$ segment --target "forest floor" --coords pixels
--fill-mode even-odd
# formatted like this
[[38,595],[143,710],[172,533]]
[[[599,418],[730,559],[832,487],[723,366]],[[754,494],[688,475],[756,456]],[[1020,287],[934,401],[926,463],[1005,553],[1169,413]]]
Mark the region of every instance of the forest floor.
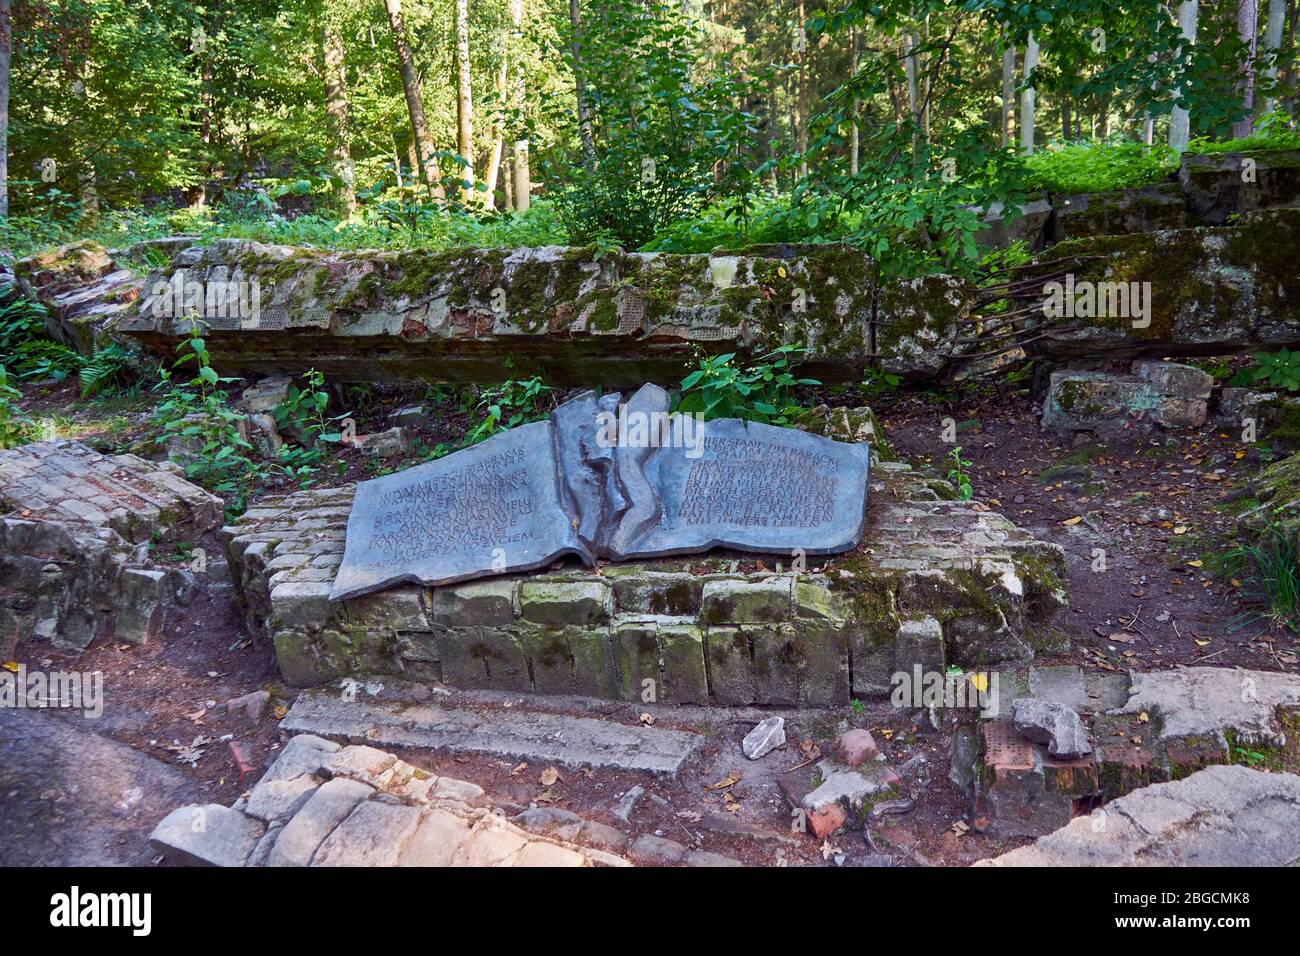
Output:
[[[1041,430],[1027,382],[1000,381],[937,391],[815,396],[837,404],[872,404],[896,455],[944,475],[952,445],[943,441],[944,419],[953,418],[976,497],[1041,538],[1062,545],[1067,556],[1070,607],[1061,623],[1071,638],[1070,653],[1048,661],[1113,672],[1202,664],[1300,672],[1300,640],[1255,613],[1245,584],[1226,558],[1245,484],[1268,456],[1214,426],[1178,433],[1130,430],[1096,445],[1074,446]],[[965,864],[1025,841],[1001,841],[967,828],[970,804],[948,781],[947,737],[917,715],[877,703],[819,712],[786,712],[788,745],[762,762],[741,759],[738,742],[763,713],[675,714],[672,708],[560,699],[473,699],[462,695],[456,704],[489,713],[495,707],[533,708],[638,724],[648,710],[661,726],[697,730],[707,741],[672,780],[613,770],[562,770],[560,785],[548,794],[536,778],[543,768],[479,754],[416,752],[403,755],[417,766],[480,783],[502,807],[514,812],[540,800],[636,833],[650,832],[755,864],[885,865]],[[233,803],[273,760],[281,742],[276,726],[296,694],[280,682],[270,649],[249,635],[232,588],[204,580],[195,601],[169,616],[166,640],[140,648],[101,641],[77,658],[31,640],[18,645],[14,659],[29,666],[104,672],[106,711],[92,730],[181,771],[199,802]],[[902,780],[913,809],[823,841],[791,832],[790,815],[775,785],[776,772],[801,765],[814,747],[830,754],[839,734],[850,727],[868,727]],[[105,451],[127,452],[148,434],[149,395],[81,403],[67,382],[24,386],[24,411],[53,418],[59,437],[75,437]],[[378,462],[344,448],[340,468],[321,474],[320,485],[356,481],[415,463],[396,458]],[[389,414],[419,399],[422,389],[370,394],[358,417],[361,432],[387,428]],[[446,401],[421,433],[416,453],[464,433],[468,415]],[[260,688],[273,695],[267,718],[256,726],[226,712],[225,702]],[[647,790],[629,823],[611,816],[617,797],[637,784]],[[39,794],[42,801],[77,803],[78,796],[56,784]],[[255,499],[295,487],[271,481],[256,489]],[[140,820],[140,844],[156,819]]]

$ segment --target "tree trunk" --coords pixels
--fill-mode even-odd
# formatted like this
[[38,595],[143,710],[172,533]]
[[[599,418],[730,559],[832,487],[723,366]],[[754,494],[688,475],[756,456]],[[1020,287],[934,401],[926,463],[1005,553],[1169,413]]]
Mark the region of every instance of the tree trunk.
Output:
[[1245,111],[1244,117],[1232,126],[1232,138],[1237,139],[1246,138],[1252,134],[1254,125],[1253,120],[1255,84],[1255,71],[1257,0],[1238,0],[1237,15],[1237,25],[1239,37],[1247,46],[1245,59],[1241,65],[1241,79],[1239,85],[1242,106]]
[[1061,103],[1062,141],[1067,144],[1072,138],[1071,133],[1071,107],[1069,97],[1063,97]]
[[[1180,154],[1186,150],[1190,136],[1190,117],[1187,110],[1175,104],[1171,111],[1170,117],[1169,146]],[[1190,46],[1196,43],[1198,14],[1198,0],[1184,0],[1178,7],[1178,24],[1183,37]],[[1176,102],[1181,92],[1175,88],[1173,96]]]
[[[1269,0],[1264,45],[1270,57],[1270,62],[1265,72],[1270,88],[1276,84],[1278,75],[1277,57],[1281,54],[1283,38],[1287,15],[1287,0]],[[1273,111],[1277,107],[1278,98],[1271,90],[1264,106],[1264,113]]]
[[1002,60],[1002,129],[1001,144],[1004,149],[1014,141],[1015,133],[1014,127],[1015,119],[1015,74],[1017,54],[1015,47],[1009,45],[1004,50]]
[[401,0],[384,0],[390,27],[393,36],[404,93],[412,128],[413,146],[423,178],[433,195],[440,199],[445,197],[422,104],[419,82],[406,36],[405,26],[401,11]]
[[[511,164],[513,201],[512,206],[517,213],[524,214],[530,209],[531,189],[529,163],[529,142],[527,138],[516,135],[513,148],[513,159]],[[524,58],[520,56],[516,68],[516,76],[514,84],[514,98],[516,121],[522,122],[526,99]],[[515,35],[519,38],[522,34],[523,5],[521,0],[511,0],[511,14]]]
[[1023,78],[1026,83],[1021,95],[1021,153],[1029,156],[1034,152],[1035,128],[1036,91],[1032,85],[1028,85],[1028,81],[1037,65],[1039,57],[1039,45],[1032,32],[1028,37],[1023,64]]
[[12,48],[12,31],[11,0],[0,0],[0,218],[9,218],[8,165],[9,91]]
[[585,94],[585,86],[582,62],[582,26],[579,0],[569,0],[569,15],[572,34],[571,45],[578,124],[580,136],[584,152],[584,161],[590,166],[594,158],[594,147]]
[[339,198],[341,210],[345,218],[351,220],[356,210],[355,171],[350,150],[348,116],[349,106],[347,98],[343,43],[336,27],[326,22],[323,32],[324,83],[327,117],[329,121],[333,141],[332,154],[335,172],[341,183]]
[[797,26],[803,38],[803,42],[796,58],[798,68],[797,79],[796,136],[796,148],[800,156],[799,175],[801,179],[806,179],[808,175],[807,151],[808,147],[807,120],[808,103],[807,90],[806,63],[808,56],[808,45],[804,31],[805,15],[804,0],[798,0],[798,15]]
[[907,92],[907,104],[909,116],[912,124],[912,137],[913,151],[915,151],[920,123],[920,109],[918,98],[917,56],[916,51],[917,42],[915,32],[912,28],[908,27],[903,34],[904,62]]
[[[850,138],[850,171],[852,176],[857,176],[860,168],[860,138],[858,122],[860,106],[860,101],[855,95],[851,109]],[[857,28],[853,27],[850,31],[850,76],[855,79],[860,65],[860,49]]]
[[467,206],[476,201],[476,195],[473,186],[475,178],[474,164],[473,117],[471,82],[471,68],[469,52],[468,0],[455,0],[455,47],[457,70],[457,138],[458,154],[467,162],[461,171],[462,187],[462,202]]

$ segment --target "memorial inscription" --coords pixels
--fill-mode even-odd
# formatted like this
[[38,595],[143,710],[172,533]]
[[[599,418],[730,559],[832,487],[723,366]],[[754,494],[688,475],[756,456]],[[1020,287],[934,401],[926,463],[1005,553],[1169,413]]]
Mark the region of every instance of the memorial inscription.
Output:
[[629,441],[632,430],[599,428],[602,415],[639,416],[671,424],[668,394],[657,386],[646,385],[621,406],[621,395],[585,393],[557,409],[546,421],[521,426],[443,459],[359,484],[349,519],[344,559],[333,586],[331,600],[342,600],[405,582],[433,585],[542,567],[565,555],[575,555],[590,566],[599,557],[617,560],[697,553],[717,547],[772,553],[828,554],[851,549],[861,536],[868,483],[868,446],[842,443],[795,430],[725,418],[661,433],[694,436],[690,442]]

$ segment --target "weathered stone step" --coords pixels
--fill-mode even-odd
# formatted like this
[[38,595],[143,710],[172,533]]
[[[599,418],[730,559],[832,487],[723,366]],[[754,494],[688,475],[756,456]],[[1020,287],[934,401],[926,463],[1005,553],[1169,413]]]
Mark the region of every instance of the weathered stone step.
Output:
[[674,775],[704,738],[690,732],[623,724],[608,720],[520,710],[472,710],[442,707],[435,704],[411,704],[343,699],[336,691],[303,692],[279,726],[286,733],[307,733],[330,739],[384,746],[482,753],[530,761],[555,763],[573,767],[606,768]]
[[975,865],[1005,867],[1042,866],[1296,866],[1300,861],[1300,775],[1267,773],[1240,766],[1215,766],[1200,770],[1181,780],[1149,786],[1122,797],[1021,848]]

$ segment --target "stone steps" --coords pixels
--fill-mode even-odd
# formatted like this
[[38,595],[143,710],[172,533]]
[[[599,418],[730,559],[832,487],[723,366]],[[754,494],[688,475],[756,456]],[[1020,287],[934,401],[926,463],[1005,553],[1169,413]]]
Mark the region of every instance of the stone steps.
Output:
[[342,698],[336,691],[302,692],[280,725],[283,732],[312,734],[334,740],[397,747],[479,753],[535,762],[675,775],[702,742],[698,733],[619,723],[615,721],[517,709],[472,710],[425,703],[404,703]]

